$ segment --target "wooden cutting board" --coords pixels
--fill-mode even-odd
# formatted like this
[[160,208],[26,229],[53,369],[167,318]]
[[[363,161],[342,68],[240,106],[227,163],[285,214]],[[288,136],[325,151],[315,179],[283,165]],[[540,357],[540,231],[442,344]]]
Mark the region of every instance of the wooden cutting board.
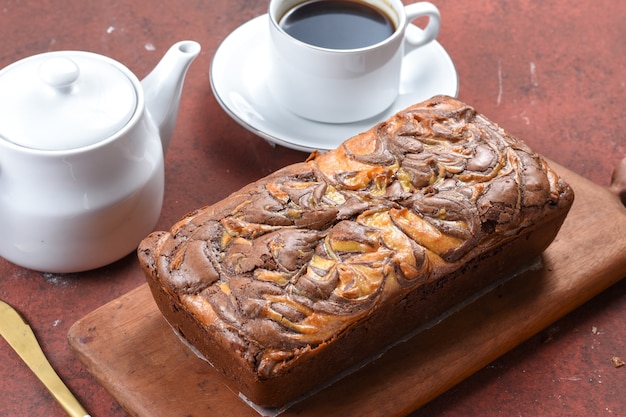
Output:
[[[558,236],[543,256],[544,269],[529,271],[508,281],[433,327],[398,345],[364,368],[286,410],[281,416],[336,416],[385,417],[406,415],[450,388],[626,276],[626,210],[612,193],[557,165],[551,164],[575,189],[575,202]],[[192,416],[256,416],[260,415],[224,385],[222,377],[208,364],[200,359],[179,341],[156,307],[146,284],[94,311],[73,325],[68,335],[71,348],[89,371],[118,401],[131,416],[152,417]]]

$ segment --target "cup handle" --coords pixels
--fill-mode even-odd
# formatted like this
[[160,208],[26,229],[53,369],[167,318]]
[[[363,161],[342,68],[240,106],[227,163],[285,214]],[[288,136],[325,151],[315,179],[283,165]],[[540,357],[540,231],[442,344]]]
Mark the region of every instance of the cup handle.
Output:
[[[434,40],[439,34],[441,18],[439,10],[434,4],[427,2],[417,2],[405,6],[405,11],[407,18],[407,26],[405,36],[405,40],[408,46],[412,49],[422,46]],[[417,18],[423,16],[427,16],[429,19],[427,26],[422,30],[412,30],[410,23]]]

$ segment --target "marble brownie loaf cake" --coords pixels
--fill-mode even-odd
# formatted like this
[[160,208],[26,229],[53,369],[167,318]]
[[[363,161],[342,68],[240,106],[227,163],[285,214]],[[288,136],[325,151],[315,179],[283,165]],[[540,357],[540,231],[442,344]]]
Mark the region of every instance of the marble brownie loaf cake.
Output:
[[573,201],[573,192],[536,153],[465,104],[449,97],[440,96],[408,108],[327,153],[313,153],[307,162],[291,165],[241,189],[220,202],[188,214],[167,232],[156,232],[145,238],[137,253],[157,304],[168,322],[215,367],[223,373],[232,389],[261,406],[281,406],[360,362],[499,279],[534,262],[555,237]]

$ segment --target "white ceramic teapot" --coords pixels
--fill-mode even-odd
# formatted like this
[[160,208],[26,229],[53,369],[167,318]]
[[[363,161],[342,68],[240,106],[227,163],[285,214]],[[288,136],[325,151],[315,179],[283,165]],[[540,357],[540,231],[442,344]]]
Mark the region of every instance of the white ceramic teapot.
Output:
[[48,272],[77,272],[101,267],[119,259],[135,250],[140,240],[153,230],[161,212],[164,190],[164,155],[172,135],[184,80],[188,67],[200,51],[200,45],[193,41],[183,41],[172,46],[152,72],[141,82],[125,66],[104,56],[82,51],[59,51],[40,54],[13,63],[0,71],[0,256],[23,267]]

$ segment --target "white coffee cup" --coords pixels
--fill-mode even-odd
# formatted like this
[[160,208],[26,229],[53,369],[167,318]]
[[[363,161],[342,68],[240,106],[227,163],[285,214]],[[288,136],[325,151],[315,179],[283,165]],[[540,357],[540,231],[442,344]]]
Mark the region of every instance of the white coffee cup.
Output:
[[[303,3],[303,0],[271,0],[269,6],[270,59],[272,64],[268,80],[268,86],[277,103],[299,116],[318,122],[331,123],[346,123],[359,121],[375,116],[389,107],[397,97],[399,90],[401,69],[404,56],[409,51],[433,41],[438,36],[440,25],[440,13],[436,6],[428,2],[417,2],[406,6],[399,0],[359,0],[382,11],[391,21],[395,30],[389,37],[375,44],[355,49],[330,49],[311,45],[294,38],[281,28],[280,20],[291,9]],[[407,27],[413,20],[423,16],[428,16],[428,24],[423,30],[407,31]]]

